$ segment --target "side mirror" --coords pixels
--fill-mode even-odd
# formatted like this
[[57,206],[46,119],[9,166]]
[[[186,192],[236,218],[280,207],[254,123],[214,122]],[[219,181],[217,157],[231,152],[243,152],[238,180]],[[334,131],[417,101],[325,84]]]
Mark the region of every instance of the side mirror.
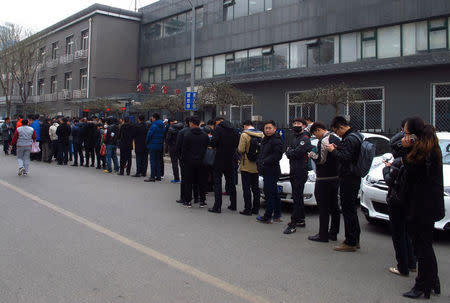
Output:
[[388,161],[392,160],[393,156],[391,153],[386,153],[384,154],[383,154],[382,158],[383,160],[388,162]]
[[450,143],[448,146],[447,144],[446,151],[448,153],[450,153]]

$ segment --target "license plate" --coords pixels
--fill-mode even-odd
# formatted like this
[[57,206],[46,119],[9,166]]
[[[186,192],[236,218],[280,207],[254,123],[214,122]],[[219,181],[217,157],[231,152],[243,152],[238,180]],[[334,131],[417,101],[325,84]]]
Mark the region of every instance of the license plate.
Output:
[[283,186],[277,186],[278,192],[278,193],[282,193],[283,191]]

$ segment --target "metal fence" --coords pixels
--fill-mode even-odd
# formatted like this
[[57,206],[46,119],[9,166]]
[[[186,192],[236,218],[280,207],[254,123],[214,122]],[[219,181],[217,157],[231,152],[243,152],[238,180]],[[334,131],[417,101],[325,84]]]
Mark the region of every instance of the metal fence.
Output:
[[437,84],[433,85],[433,123],[438,131],[450,131],[450,82],[445,84]]
[[358,101],[347,105],[346,112],[350,119],[352,126],[360,130],[376,132],[380,132],[384,131],[384,88],[381,87],[377,88],[368,88],[356,89],[360,97]]

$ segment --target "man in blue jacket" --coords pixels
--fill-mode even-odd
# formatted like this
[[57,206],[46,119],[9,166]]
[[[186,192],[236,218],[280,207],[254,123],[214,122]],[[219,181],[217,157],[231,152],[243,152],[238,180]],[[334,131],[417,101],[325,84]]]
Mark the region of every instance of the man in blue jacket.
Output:
[[150,127],[146,137],[146,143],[149,151],[150,157],[151,174],[149,179],[143,180],[146,182],[150,182],[161,181],[161,161],[160,161],[162,154],[165,129],[164,123],[160,120],[160,116],[158,113],[154,113],[151,119],[152,123]]
[[[32,121],[30,125],[34,130],[36,134],[36,141],[39,142],[39,147],[42,149],[40,141],[41,141],[41,127],[39,119],[40,119],[40,115],[38,114],[31,116],[29,120]],[[38,153],[36,153],[32,154],[31,159],[34,160],[41,161],[42,153],[40,152]]]

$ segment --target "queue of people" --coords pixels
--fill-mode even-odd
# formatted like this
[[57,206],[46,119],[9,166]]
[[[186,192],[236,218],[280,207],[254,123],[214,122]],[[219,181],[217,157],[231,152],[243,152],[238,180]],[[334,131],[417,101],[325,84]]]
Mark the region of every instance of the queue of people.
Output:
[[[163,156],[166,150],[169,152],[173,173],[172,183],[180,184],[180,199],[176,201],[189,209],[198,203],[200,208],[206,207],[206,196],[208,192],[214,191],[214,204],[208,211],[219,215],[222,211],[223,195],[229,195],[229,211],[237,211],[237,170],[240,168],[244,205],[239,214],[247,216],[255,215],[258,222],[266,224],[282,222],[281,203],[277,183],[281,175],[280,163],[283,153],[283,140],[277,130],[277,123],[271,120],[264,123],[263,131],[256,130],[251,121],[245,121],[241,133],[222,117],[203,124],[197,116],[186,118],[184,124],[172,119],[163,122],[159,114],[154,113],[149,126],[144,116],[139,116],[138,123],[132,124],[127,116],[119,121],[111,117],[105,121],[95,118],[69,119],[63,117],[39,123],[39,116],[18,119],[15,130],[8,117],[2,127],[6,156],[15,145],[20,175],[27,175],[29,171],[30,153],[33,142],[39,142],[41,153],[35,153],[32,159],[51,162],[55,157],[58,165],[66,165],[73,160],[72,166],[98,167],[106,173],[131,174],[133,149],[136,157],[136,173],[132,177],[146,177],[150,155],[150,175],[146,182],[161,182],[164,173]],[[387,199],[397,266],[388,268],[390,272],[402,276],[408,276],[410,272],[418,271],[415,286],[403,295],[409,298],[430,297],[431,292],[440,293],[437,261],[432,247],[434,223],[444,217],[442,157],[434,127],[415,117],[402,121],[402,131],[391,139],[394,161],[385,163],[384,177],[389,188]],[[319,225],[317,234],[309,236],[309,240],[316,242],[336,241],[340,230],[341,212],[344,221],[345,241],[333,247],[335,251],[354,252],[360,249],[361,231],[357,215],[358,195],[362,176],[360,162],[367,146],[363,142],[363,137],[344,117],[338,116],[331,121],[329,130],[324,123],[298,118],[292,121],[293,139],[288,145],[285,153],[290,165],[290,179],[293,197],[293,212],[283,234],[291,234],[306,226],[303,191],[313,161],[316,174],[315,194],[319,211]],[[264,214],[260,215],[260,200],[259,179],[261,175],[266,205]],[[311,135],[318,139],[317,147],[311,144]],[[120,148],[120,164],[117,155],[117,148]],[[225,191],[221,188],[225,178]]]

